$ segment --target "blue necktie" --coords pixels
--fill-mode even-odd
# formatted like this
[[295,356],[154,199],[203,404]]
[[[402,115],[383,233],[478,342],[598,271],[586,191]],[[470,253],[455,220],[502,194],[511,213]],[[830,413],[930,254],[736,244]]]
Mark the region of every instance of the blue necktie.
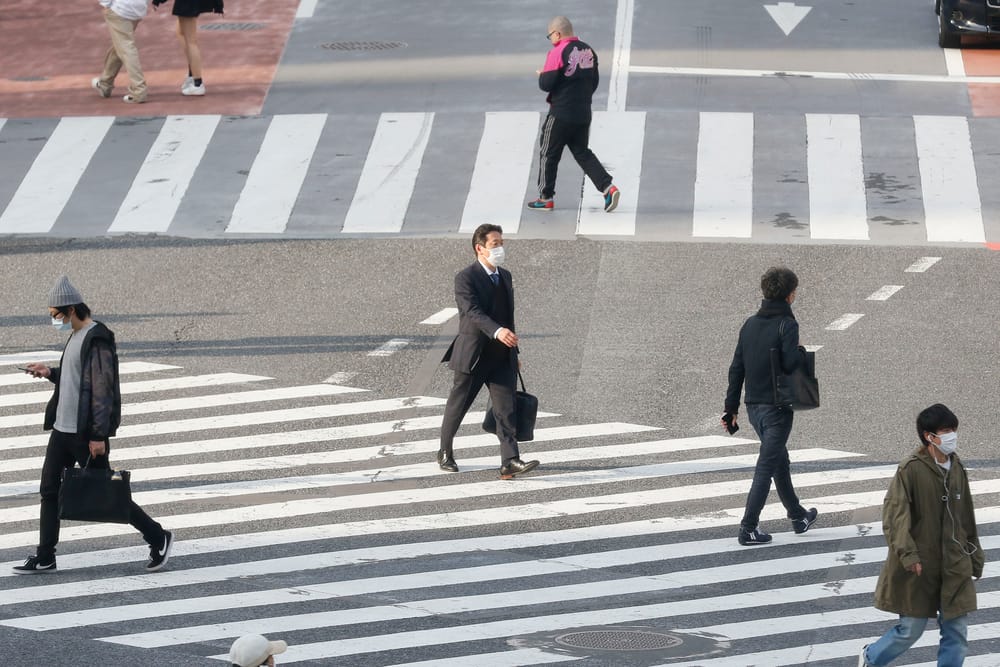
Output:
[[491,273],[490,277],[495,287],[499,285],[500,277],[498,273]]

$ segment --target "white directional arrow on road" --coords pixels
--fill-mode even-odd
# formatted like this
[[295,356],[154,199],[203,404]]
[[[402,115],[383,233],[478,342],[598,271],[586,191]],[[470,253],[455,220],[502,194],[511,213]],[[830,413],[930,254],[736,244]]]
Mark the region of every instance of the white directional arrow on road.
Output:
[[811,10],[811,6],[798,6],[791,2],[779,2],[774,5],[764,5],[764,7],[782,30],[787,37]]

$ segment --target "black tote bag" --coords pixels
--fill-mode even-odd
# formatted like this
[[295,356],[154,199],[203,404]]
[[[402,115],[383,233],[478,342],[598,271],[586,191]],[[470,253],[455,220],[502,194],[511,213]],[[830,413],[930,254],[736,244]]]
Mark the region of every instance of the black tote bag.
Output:
[[[515,401],[516,441],[527,442],[534,439],[534,429],[536,421],[538,408],[538,399],[533,395],[526,392],[520,370],[518,370],[518,376],[522,390],[516,392]],[[497,434],[497,424],[491,403],[487,407],[482,426],[483,430],[489,433]]]
[[131,499],[130,482],[130,472],[105,468],[92,468],[87,465],[82,468],[64,468],[63,478],[59,494],[59,519],[107,523],[129,523]]
[[781,373],[780,351],[774,348],[770,349],[772,378],[775,405],[786,405],[797,411],[813,409],[820,407],[818,380],[815,376],[815,353],[807,351],[801,345],[799,349],[805,360],[790,374]]

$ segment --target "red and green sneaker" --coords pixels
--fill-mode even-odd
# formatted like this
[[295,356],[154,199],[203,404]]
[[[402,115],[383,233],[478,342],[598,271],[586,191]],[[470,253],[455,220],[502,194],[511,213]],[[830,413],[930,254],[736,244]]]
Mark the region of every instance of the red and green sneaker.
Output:
[[552,199],[547,199],[539,198],[535,200],[528,202],[527,207],[533,210],[552,211],[554,207],[554,203]]

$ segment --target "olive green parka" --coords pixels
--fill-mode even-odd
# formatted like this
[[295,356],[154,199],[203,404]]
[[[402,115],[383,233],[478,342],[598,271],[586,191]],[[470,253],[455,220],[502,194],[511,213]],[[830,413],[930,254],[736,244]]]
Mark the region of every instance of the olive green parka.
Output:
[[[938,610],[948,620],[976,610],[976,595],[973,579],[983,575],[984,555],[979,541],[968,477],[957,454],[951,455],[951,467],[947,472],[936,463],[927,447],[921,447],[900,463],[885,498],[882,515],[884,535],[888,544],[888,555],[878,579],[875,596],[875,607],[904,616],[929,618],[937,616]],[[919,577],[905,568],[919,562],[923,571]]]

